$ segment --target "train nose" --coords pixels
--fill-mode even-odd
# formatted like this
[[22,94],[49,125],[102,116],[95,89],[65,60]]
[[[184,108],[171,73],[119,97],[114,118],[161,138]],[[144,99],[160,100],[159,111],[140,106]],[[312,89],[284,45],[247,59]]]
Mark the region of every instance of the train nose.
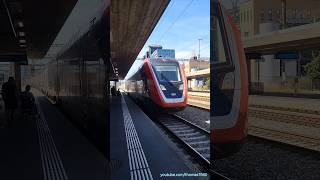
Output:
[[181,98],[183,94],[183,88],[182,89],[179,87],[183,86],[183,83],[164,83],[160,85],[160,87],[163,93],[166,98]]

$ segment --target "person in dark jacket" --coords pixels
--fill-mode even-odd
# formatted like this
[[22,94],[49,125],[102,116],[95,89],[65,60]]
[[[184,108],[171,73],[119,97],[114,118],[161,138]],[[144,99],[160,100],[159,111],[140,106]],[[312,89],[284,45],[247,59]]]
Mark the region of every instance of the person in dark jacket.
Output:
[[[18,106],[18,94],[16,85],[15,81],[13,77],[9,77],[8,81],[3,84],[2,87],[2,96],[4,101],[6,112],[6,114],[9,114],[10,112],[10,117],[11,123],[14,119],[14,116],[15,110]],[[8,121],[7,123],[9,124],[8,118],[7,120]]]
[[114,85],[111,89],[111,92],[112,96],[116,96],[116,89]]
[[21,107],[22,113],[25,115],[32,115],[36,113],[37,112],[36,109],[35,100],[34,95],[30,92],[31,88],[31,86],[30,85],[26,85],[25,89],[26,90],[22,92],[20,97]]

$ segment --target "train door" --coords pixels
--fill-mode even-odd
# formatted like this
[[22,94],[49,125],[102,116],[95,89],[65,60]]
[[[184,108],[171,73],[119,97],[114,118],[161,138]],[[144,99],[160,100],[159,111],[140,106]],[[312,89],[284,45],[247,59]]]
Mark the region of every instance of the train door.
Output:
[[247,88],[247,74],[244,53],[237,28],[233,25],[231,17],[228,16],[218,0],[214,0],[211,9],[211,58],[210,63],[212,84],[211,82],[211,92],[210,96],[211,102],[210,118],[211,122],[211,152],[213,159],[230,155],[239,150],[239,149],[246,134],[247,116],[247,103],[248,99]]

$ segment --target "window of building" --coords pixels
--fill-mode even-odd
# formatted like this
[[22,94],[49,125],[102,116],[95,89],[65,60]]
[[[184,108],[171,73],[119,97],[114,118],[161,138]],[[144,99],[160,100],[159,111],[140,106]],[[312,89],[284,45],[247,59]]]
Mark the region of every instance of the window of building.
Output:
[[248,19],[248,11],[246,11],[246,22],[250,21]]
[[281,13],[280,9],[276,9],[275,12],[276,10],[276,19],[279,23],[281,20]]
[[246,24],[248,20],[247,19],[247,12],[246,10],[244,14],[245,20]]
[[298,16],[298,18],[303,19],[303,9],[299,9],[298,12],[297,18]]
[[291,18],[289,19],[293,18],[293,12],[292,14],[293,10],[292,9],[288,9],[286,10],[287,16],[287,18]]
[[264,10],[261,10],[260,13],[260,20],[263,21],[265,20]]
[[245,15],[245,11],[243,11],[243,22],[245,23],[246,22]]
[[307,13],[307,17],[309,17],[310,19],[311,15],[311,9],[308,9]]
[[272,19],[272,9],[268,9],[268,19],[267,20],[271,21]]
[[249,35],[249,32],[245,32],[244,35],[246,37],[250,36]]
[[302,13],[303,18],[307,18],[307,9],[304,9]]
[[241,12],[241,22],[244,23],[244,12]]

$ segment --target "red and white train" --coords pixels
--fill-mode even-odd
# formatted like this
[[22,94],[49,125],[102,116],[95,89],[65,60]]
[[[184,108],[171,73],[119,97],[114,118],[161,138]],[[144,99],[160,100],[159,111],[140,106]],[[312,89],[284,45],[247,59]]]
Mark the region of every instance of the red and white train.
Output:
[[220,0],[213,0],[211,6],[211,44],[211,63],[211,109],[210,113],[211,125],[211,157],[214,159],[227,156],[239,151],[244,142],[247,132],[248,106],[248,85],[247,68],[245,54],[242,45],[239,32],[228,13],[222,6]]
[[135,68],[131,70],[132,72],[130,76],[125,79],[125,91],[132,97],[142,103],[146,107],[148,107],[159,110],[163,112],[173,112],[178,111],[184,109],[187,105],[187,82],[186,77],[184,71],[183,65],[177,61],[173,59],[157,58],[148,58],[135,65]]

